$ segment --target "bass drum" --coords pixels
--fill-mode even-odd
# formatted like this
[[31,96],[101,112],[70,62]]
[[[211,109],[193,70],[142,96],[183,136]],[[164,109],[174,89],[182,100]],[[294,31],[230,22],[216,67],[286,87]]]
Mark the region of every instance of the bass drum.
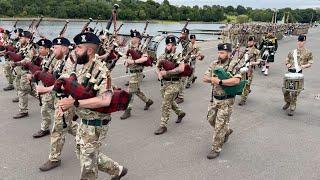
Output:
[[[150,56],[154,59],[155,63],[159,57],[164,53],[165,53],[165,47],[166,45],[165,40],[168,35],[169,34],[162,34],[160,35],[154,36],[151,40],[148,45],[147,51],[149,56]],[[180,42],[176,47],[176,53],[182,53],[182,46]],[[176,41],[178,42],[178,37],[174,36],[176,37]]]

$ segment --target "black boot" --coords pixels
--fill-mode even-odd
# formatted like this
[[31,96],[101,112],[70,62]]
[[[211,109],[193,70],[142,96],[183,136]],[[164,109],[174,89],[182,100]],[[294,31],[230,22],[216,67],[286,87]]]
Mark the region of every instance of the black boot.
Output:
[[14,119],[18,119],[23,118],[28,116],[28,112],[24,113],[18,113],[17,115],[13,116]]
[[2,89],[5,91],[7,91],[14,90],[14,86],[11,84],[10,84],[6,87]]
[[182,112],[178,117],[176,121],[176,123],[181,123],[182,119],[185,117],[186,113]]
[[38,138],[43,137],[50,134],[50,131],[48,130],[42,131],[44,130],[39,130],[39,131],[34,134],[33,133],[33,138]]
[[150,98],[146,103],[145,108],[144,106],[144,110],[148,110],[150,106],[154,103]]
[[128,170],[127,168],[123,167],[123,168],[120,175],[119,176],[115,176],[110,179],[112,180],[119,180],[124,176],[127,174]]
[[214,159],[218,157],[220,153],[221,152],[216,152],[215,150],[211,150],[208,154],[207,157],[209,159]]

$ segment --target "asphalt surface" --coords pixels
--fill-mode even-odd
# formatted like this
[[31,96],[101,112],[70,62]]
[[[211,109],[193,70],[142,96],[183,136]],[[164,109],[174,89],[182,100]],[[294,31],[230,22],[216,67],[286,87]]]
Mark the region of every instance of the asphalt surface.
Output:
[[[156,79],[155,71],[151,68],[146,69],[146,77],[143,82],[142,90],[156,102],[147,112],[143,110],[144,104],[136,97],[131,119],[120,120],[121,112],[113,114],[113,119],[106,141],[100,150],[130,170],[123,180],[176,180],[249,179],[279,179],[283,180],[308,179],[320,179],[320,133],[319,129],[320,123],[320,86],[319,79],[320,75],[318,58],[320,54],[319,46],[320,36],[320,29],[312,29],[307,38],[307,46],[313,53],[315,62],[311,68],[304,71],[305,79],[305,89],[299,96],[295,116],[289,117],[281,108],[284,103],[281,89],[285,71],[284,60],[290,50],[296,48],[296,37],[288,37],[280,41],[275,63],[271,67],[270,74],[267,78],[261,74],[260,69],[256,70],[251,93],[246,106],[242,107],[235,104],[231,120],[231,126],[234,131],[219,157],[214,160],[208,160],[206,156],[210,149],[212,138],[212,128],[206,120],[207,107],[210,99],[210,85],[202,83],[201,78],[210,63],[216,56],[216,42],[208,42],[201,44],[203,51],[206,56],[205,61],[197,63],[197,71],[198,81],[185,91],[185,102],[180,106],[187,114],[181,124],[175,124],[176,115],[172,115],[168,125],[168,132],[160,136],[156,136],[152,133],[157,129],[160,123],[160,111],[161,99],[159,90],[160,84]],[[18,112],[18,105],[11,102],[16,92],[5,92],[0,90],[0,179],[21,180],[74,180],[79,179],[80,168],[74,152],[74,139],[71,135],[67,135],[65,146],[62,153],[62,166],[47,172],[40,172],[38,167],[48,159],[49,145],[49,136],[38,139],[33,139],[32,134],[40,129],[40,109],[36,98],[30,97],[29,112],[29,117],[16,120],[11,117]],[[114,83],[122,87],[127,79],[124,68],[120,62],[113,72]],[[111,179],[108,174],[100,172],[99,179]],[[0,84],[1,89],[7,85],[2,73]]]

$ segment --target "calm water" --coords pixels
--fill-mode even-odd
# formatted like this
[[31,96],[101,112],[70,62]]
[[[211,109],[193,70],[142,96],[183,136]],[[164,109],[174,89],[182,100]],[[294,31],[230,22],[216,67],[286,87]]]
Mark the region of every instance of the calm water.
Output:
[[[42,21],[38,29],[40,35],[44,35],[51,40],[57,36],[63,27],[65,22],[61,21]],[[181,23],[150,23],[147,30],[147,34],[154,36],[162,33],[156,31],[180,31],[184,25],[182,21]],[[69,21],[68,28],[65,34],[65,37],[72,39],[76,34],[80,32],[85,22],[75,22]],[[188,26],[192,34],[192,30],[218,30],[221,24],[203,24],[199,23],[195,24],[191,23]],[[129,34],[130,29],[136,29],[141,32],[142,32],[145,25],[144,23],[124,23],[124,24],[120,31],[121,34]],[[211,34],[210,35],[204,34],[196,34],[198,39],[205,40],[213,40],[219,38]],[[13,28],[14,21],[0,21],[0,26],[10,30]],[[32,21],[19,21],[16,27],[27,29],[31,22]],[[97,26],[98,29],[101,29],[106,26],[106,23],[99,23]],[[95,22],[90,23],[90,27],[94,28],[96,24]],[[122,22],[117,22],[118,27]],[[110,29],[113,30],[113,24]]]

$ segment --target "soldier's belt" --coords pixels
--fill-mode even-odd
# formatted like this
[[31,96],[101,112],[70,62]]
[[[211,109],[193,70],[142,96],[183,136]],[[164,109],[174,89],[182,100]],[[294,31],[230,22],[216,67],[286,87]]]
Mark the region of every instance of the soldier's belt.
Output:
[[91,126],[99,126],[108,125],[111,120],[111,118],[102,120],[96,119],[89,120],[83,119],[82,120],[82,124],[88,125]]
[[176,78],[163,78],[164,81],[180,81],[180,78],[178,77],[174,77]]
[[143,72],[143,70],[130,70],[130,73],[139,73]]
[[214,96],[215,99],[220,100],[225,100],[228,99],[236,97],[232,95],[227,95],[225,96]]

